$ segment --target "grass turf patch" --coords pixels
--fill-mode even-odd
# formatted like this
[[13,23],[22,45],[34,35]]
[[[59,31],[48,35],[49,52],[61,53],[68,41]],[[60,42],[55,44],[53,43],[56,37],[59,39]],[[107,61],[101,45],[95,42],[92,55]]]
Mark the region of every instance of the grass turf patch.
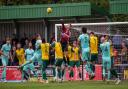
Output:
[[121,84],[117,85],[114,84],[114,82],[110,82],[108,85],[106,82],[98,81],[77,81],[73,82],[69,82],[57,83],[58,82],[46,84],[38,83],[31,82],[21,83],[0,83],[0,89],[128,89],[128,81],[122,81]]

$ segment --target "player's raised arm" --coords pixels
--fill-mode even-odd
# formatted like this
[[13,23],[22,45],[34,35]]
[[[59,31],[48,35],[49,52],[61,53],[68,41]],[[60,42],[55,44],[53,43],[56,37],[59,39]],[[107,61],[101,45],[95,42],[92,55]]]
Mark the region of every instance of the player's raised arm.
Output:
[[62,26],[62,31],[65,32],[67,30],[64,24],[64,22],[61,22]]

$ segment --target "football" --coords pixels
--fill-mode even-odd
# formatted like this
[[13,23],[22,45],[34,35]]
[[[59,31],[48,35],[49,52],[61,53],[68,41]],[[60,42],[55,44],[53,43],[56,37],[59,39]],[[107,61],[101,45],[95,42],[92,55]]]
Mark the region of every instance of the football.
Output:
[[47,10],[48,15],[50,13],[52,13],[52,8],[48,7]]

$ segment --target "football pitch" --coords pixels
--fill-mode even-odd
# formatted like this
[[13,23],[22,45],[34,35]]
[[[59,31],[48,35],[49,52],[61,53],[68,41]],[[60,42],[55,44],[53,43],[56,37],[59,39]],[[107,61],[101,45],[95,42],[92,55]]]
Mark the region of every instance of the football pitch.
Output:
[[118,85],[116,85],[112,82],[111,81],[108,85],[106,82],[98,81],[76,81],[74,82],[70,82],[56,83],[58,82],[54,83],[43,84],[41,83],[28,82],[26,83],[0,83],[0,89],[128,89],[128,81],[123,81]]

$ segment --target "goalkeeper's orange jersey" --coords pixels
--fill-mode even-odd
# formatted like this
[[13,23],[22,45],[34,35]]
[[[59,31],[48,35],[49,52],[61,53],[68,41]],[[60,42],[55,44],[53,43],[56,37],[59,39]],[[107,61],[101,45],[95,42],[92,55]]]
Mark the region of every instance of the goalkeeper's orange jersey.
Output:
[[93,54],[98,53],[98,38],[97,37],[92,35],[91,37],[90,35],[90,49],[91,53],[95,53]]

